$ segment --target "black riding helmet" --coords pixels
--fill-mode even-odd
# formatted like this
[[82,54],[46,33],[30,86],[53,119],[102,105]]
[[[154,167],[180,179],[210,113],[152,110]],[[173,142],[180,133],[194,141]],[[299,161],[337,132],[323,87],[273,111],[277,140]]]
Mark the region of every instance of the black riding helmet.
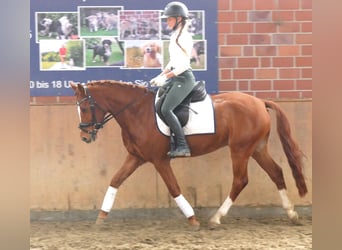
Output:
[[[182,21],[181,22],[185,22],[185,21],[188,17],[188,9],[186,5],[181,2],[175,1],[168,3],[164,9],[164,12],[161,18],[176,17],[182,17]],[[175,26],[171,29],[176,30],[180,22],[177,20]]]
[[186,5],[181,2],[176,1],[168,3],[164,9],[163,17],[162,15],[161,18],[175,17],[179,17],[188,18],[188,9]]

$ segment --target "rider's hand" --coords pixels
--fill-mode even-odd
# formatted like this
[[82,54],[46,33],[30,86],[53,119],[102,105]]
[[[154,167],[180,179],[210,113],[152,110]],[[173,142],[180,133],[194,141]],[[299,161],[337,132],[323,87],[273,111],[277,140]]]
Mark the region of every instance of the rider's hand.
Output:
[[167,79],[166,75],[165,74],[163,75],[159,75],[156,77],[150,80],[150,83],[154,86],[160,86],[164,85]]

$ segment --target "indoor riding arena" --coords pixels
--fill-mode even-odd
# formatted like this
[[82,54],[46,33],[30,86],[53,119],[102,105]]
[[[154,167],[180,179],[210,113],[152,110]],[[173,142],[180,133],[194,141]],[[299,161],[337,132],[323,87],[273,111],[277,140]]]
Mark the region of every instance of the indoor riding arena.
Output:
[[[79,119],[75,97],[69,84],[63,80],[86,82],[82,77],[92,80],[127,80],[131,75],[149,79],[160,73],[159,69],[128,68],[124,66],[108,66],[90,69],[73,55],[82,47],[82,34],[74,28],[72,35],[65,35],[68,69],[46,71],[38,70],[37,76],[50,76],[49,80],[31,80],[30,120],[30,250],[114,249],[185,250],[196,249],[312,249],[312,0],[218,0],[215,4],[206,0],[183,0],[193,17],[193,35],[205,44],[199,60],[207,60],[202,69],[192,71],[199,80],[207,77],[208,93],[214,95],[229,92],[242,92],[255,97],[272,101],[279,105],[284,112],[290,124],[290,132],[304,155],[302,169],[308,192],[301,198],[294,178],[278,134],[276,112],[270,109],[271,125],[268,149],[271,156],[282,169],[287,189],[288,202],[267,174],[252,157],[248,162],[248,184],[239,195],[228,212],[217,225],[213,226],[210,221],[218,209],[226,206],[228,196],[233,184],[233,171],[230,152],[227,146],[201,156],[171,159],[171,166],[183,195],[192,207],[201,226],[191,226],[175,201],[154,165],[148,162],[142,165],[122,183],[116,195],[114,205],[102,224],[95,224],[108,187],[114,175],[126,160],[127,152],[122,137],[121,128],[114,118],[98,130],[96,142],[86,143],[80,138]],[[121,1],[101,1],[95,7],[85,1],[70,6],[70,12],[65,13],[70,26],[77,27],[77,12],[94,16],[98,13],[105,13],[115,25],[120,26],[120,14],[122,10],[144,10],[144,23],[137,22],[137,33],[144,39],[149,39],[147,30],[148,14],[160,13],[169,1],[142,1],[135,7],[133,0]],[[43,4],[30,14],[39,19],[58,17],[63,26],[65,21],[57,15],[64,9],[56,4],[56,16]],[[61,40],[49,42],[48,27],[44,26],[39,35],[43,45],[57,43]],[[105,37],[111,26],[102,27],[95,22],[98,26],[96,37]],[[284,205],[291,207],[291,202],[299,219],[293,218]],[[70,58],[81,65],[82,70],[72,68]],[[41,57],[48,58],[43,52],[37,39],[37,47]],[[127,30],[127,37],[134,38],[136,34]],[[36,20],[36,25],[46,25],[40,20]],[[118,45],[126,43],[115,38]],[[49,51],[45,53],[58,55],[56,51]],[[158,29],[153,37],[163,31]],[[74,38],[80,43],[71,43]]]

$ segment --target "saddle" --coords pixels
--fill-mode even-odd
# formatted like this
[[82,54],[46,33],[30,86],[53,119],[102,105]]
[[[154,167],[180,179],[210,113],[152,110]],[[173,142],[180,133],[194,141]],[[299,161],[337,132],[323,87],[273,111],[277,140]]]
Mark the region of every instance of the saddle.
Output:
[[[200,81],[195,83],[195,85],[193,89],[185,99],[175,108],[174,112],[180,122],[181,126],[184,127],[187,123],[189,119],[190,103],[192,102],[196,102],[203,101],[207,95],[207,92],[205,87],[205,83],[204,81]],[[166,122],[161,112],[161,107],[166,95],[171,87],[170,85],[166,84],[160,88],[158,92],[158,99],[155,105],[156,111],[159,116],[164,123],[166,124]],[[192,110],[192,111],[196,113],[196,111]]]

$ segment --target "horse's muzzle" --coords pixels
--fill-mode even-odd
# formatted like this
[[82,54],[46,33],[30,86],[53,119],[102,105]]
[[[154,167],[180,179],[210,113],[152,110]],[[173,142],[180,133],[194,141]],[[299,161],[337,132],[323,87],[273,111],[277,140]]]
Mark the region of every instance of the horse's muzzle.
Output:
[[92,141],[91,137],[81,136],[82,141],[87,143],[91,143]]
[[81,131],[81,139],[82,141],[87,143],[91,143],[91,142],[96,140],[96,132],[92,132],[84,133],[84,131]]

